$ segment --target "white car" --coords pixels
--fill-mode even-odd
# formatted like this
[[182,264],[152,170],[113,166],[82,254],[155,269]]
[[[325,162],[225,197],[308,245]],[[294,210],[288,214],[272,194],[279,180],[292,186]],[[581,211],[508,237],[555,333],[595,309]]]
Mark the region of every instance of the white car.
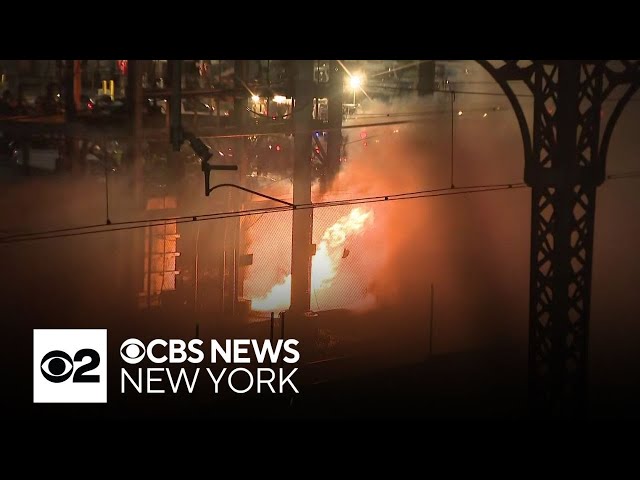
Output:
[[[62,152],[60,147],[54,142],[50,143],[46,142],[38,142],[31,145],[28,163],[29,168],[48,172],[52,172],[56,171],[57,164],[62,157]],[[25,162],[24,150],[19,146],[15,151],[15,160],[17,165],[24,166]]]

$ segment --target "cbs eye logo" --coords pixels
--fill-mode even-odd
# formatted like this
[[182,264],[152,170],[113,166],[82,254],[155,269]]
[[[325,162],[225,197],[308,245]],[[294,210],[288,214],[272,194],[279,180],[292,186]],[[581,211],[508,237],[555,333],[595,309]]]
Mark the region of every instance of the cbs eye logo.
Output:
[[120,353],[121,357],[126,363],[131,364],[135,364],[139,363],[144,359],[146,351],[145,345],[139,340],[134,338],[130,338],[124,342],[121,346]]
[[33,361],[34,403],[107,403],[106,367],[107,331],[103,329],[34,329]]
[[[66,353],[60,350],[55,350],[48,353],[44,356],[41,362],[40,367],[42,375],[49,381],[55,383],[60,383],[69,379],[73,373],[73,382],[86,383],[92,383],[99,382],[100,375],[89,375],[86,373],[94,370],[100,365],[100,357],[97,351],[90,349],[81,349],[75,355],[72,362],[71,357]],[[83,364],[74,371],[74,363],[82,362],[87,357],[90,359],[88,363]]]

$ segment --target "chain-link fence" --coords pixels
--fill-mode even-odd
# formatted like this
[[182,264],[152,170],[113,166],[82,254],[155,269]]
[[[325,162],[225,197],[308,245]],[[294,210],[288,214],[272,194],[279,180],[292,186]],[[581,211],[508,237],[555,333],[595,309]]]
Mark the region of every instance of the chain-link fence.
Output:
[[[375,222],[375,204],[343,205],[314,209],[312,241],[316,249],[312,259],[310,295],[311,309],[317,311],[356,307],[366,301],[370,294],[368,290],[370,277],[365,273],[371,264],[371,255],[379,250],[378,238],[369,234]],[[243,220],[245,227],[246,250],[253,255],[253,263],[246,268],[244,278],[244,297],[252,302],[252,310],[257,311],[280,311],[289,307],[291,290],[292,212],[280,212],[247,217]]]

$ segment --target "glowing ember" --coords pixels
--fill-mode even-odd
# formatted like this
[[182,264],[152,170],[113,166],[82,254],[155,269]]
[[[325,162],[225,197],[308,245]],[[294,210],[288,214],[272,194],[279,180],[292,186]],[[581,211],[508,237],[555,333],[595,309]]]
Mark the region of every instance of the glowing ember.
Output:
[[[343,247],[349,236],[362,232],[367,224],[373,222],[373,210],[366,210],[360,207],[356,207],[348,214],[337,220],[333,225],[326,229],[318,246],[315,255],[312,260],[311,285],[312,290],[315,294],[329,288],[337,274],[341,259],[348,255]],[[290,306],[291,294],[291,274],[285,277],[283,281],[273,286],[265,296],[252,299],[251,306],[254,311],[278,311],[285,310]]]

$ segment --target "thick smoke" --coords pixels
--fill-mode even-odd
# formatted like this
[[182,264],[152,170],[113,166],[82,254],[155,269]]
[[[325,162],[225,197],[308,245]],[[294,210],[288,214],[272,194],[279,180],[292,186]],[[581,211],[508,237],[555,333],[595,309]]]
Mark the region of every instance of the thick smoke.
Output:
[[[345,263],[357,258],[360,286],[374,299],[358,317],[361,326],[392,335],[403,346],[411,339],[426,346],[429,333],[430,289],[435,286],[433,346],[436,353],[495,345],[527,349],[530,222],[530,190],[518,190],[446,196],[370,204],[376,216],[373,223],[357,241],[347,241]],[[141,253],[132,251],[137,231],[111,233],[2,245],[4,322],[22,338],[14,344],[28,346],[32,328],[106,327],[134,334],[194,336],[192,316],[170,315],[129,322],[125,300],[141,290],[141,279],[130,270],[139,267]],[[313,201],[353,198],[451,187],[451,98],[445,93],[429,97],[408,96],[388,102],[360,100],[365,114],[352,122],[357,124],[411,120],[417,123],[344,130],[348,136],[347,158],[329,191],[322,197],[317,190]],[[640,267],[636,250],[640,237],[637,179],[609,181],[599,188],[594,251],[591,353],[593,380],[626,388],[638,374],[639,311],[635,286],[640,282]],[[456,187],[522,182],[524,169],[522,142],[516,119],[505,97],[456,94],[453,112],[453,182]],[[105,223],[104,183],[97,176],[77,178],[62,176],[31,177],[3,175],[0,203],[0,229],[3,234]],[[638,171],[638,101],[628,105],[613,136],[608,161],[608,173]],[[273,282],[285,277],[290,267],[290,212],[279,227],[276,215],[246,217],[247,226],[273,225],[273,234],[284,238],[266,259],[272,263],[284,261],[284,271],[274,269]],[[204,198],[200,175],[189,185],[194,194],[176,214],[193,215],[226,210],[224,192]],[[211,244],[223,235],[222,221],[185,224],[181,229],[183,245],[199,238],[201,266]],[[120,221],[139,216],[128,208],[133,193],[127,178],[110,182],[111,220]],[[316,209],[314,223],[328,226],[347,212]],[[181,258],[181,277],[193,276],[193,251]],[[219,285],[215,276],[209,284],[201,280],[201,297],[214,297]],[[277,195],[288,196],[291,183],[282,181]],[[480,90],[479,86],[470,83],[464,90]],[[323,230],[313,231],[316,244]],[[32,362],[26,351],[23,364]],[[256,265],[261,256],[254,250]],[[221,174],[215,181],[229,180]]]
[[[430,313],[430,286],[434,284],[434,344],[441,351],[485,347],[495,343],[510,347],[516,342],[526,344],[529,204],[528,190],[503,191],[374,203],[369,205],[375,210],[375,226],[366,233],[360,248],[368,249],[360,275],[368,281],[368,289],[376,301],[368,304],[372,315],[376,310],[387,312],[386,322],[397,324],[397,331],[424,332]],[[451,103],[447,93],[430,97],[409,96],[388,102],[363,101],[363,114],[353,124],[400,122],[396,125],[349,129],[346,161],[324,200],[391,195],[400,193],[437,190],[451,188]],[[515,117],[506,107],[506,99],[493,97],[488,100],[458,96],[455,102],[453,152],[454,184],[459,187],[522,182],[523,152]]]

